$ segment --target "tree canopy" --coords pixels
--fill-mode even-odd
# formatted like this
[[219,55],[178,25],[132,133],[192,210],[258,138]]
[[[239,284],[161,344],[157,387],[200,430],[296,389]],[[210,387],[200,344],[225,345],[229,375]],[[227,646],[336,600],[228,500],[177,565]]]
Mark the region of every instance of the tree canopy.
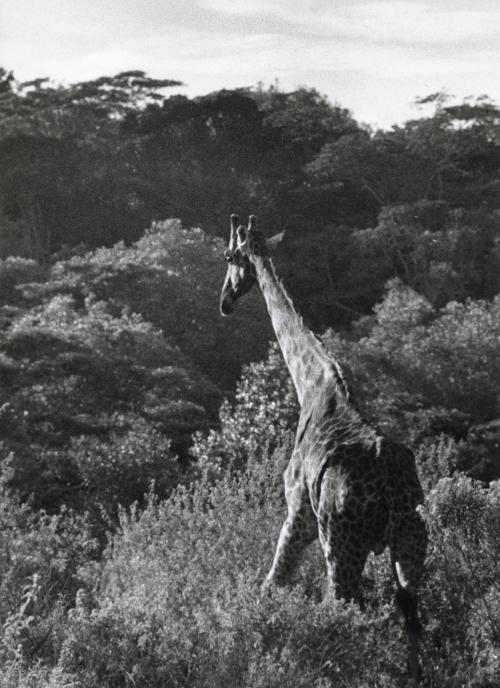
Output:
[[372,424],[413,448],[426,497],[422,510],[431,537],[421,598],[425,628],[421,648],[426,685],[493,687],[499,676],[500,361],[500,109],[485,96],[457,102],[441,92],[417,99],[423,115],[385,131],[372,131],[310,87],[284,92],[278,86],[225,90],[193,98],[167,91],[180,83],[135,71],[64,86],[43,78],[20,84],[12,73],[0,69],[0,665],[0,688],[22,685],[44,688],[136,686],[192,688],[212,686],[327,688],[331,686],[406,686],[404,642],[389,606],[393,592],[387,584],[388,556],[368,560],[366,609],[322,603],[323,564],[312,546],[287,591],[259,592],[285,507],[280,477],[292,450],[298,404],[288,373],[257,289],[242,299],[231,318],[221,319],[218,309],[230,212],[257,213],[267,235],[286,230],[274,257],[277,270],[304,320],[346,367],[359,408]]

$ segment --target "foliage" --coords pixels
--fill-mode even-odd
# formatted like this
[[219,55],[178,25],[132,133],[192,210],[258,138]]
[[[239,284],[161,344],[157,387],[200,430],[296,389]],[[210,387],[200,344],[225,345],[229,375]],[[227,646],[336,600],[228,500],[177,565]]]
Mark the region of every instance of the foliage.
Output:
[[[300,313],[306,315],[308,325],[316,331],[322,331],[333,323],[345,325],[364,310],[366,304],[372,304],[376,283],[372,281],[370,294],[366,298],[366,281],[361,279],[358,263],[366,253],[359,248],[356,234],[351,227],[343,225],[329,225],[323,228],[315,226],[308,232],[287,232],[276,257],[277,268],[293,298],[295,306]],[[377,269],[374,261],[369,265],[373,270]]]
[[184,229],[177,219],[154,223],[141,239],[130,247],[120,243],[110,248],[102,248],[55,263],[46,282],[28,285],[24,293],[35,301],[45,301],[49,295],[72,294],[79,302],[90,296],[108,303],[113,312],[119,313],[124,309],[138,314],[158,328],[215,382],[228,389],[240,371],[242,363],[263,357],[271,331],[270,325],[263,326],[264,309],[259,295],[255,292],[243,304],[232,319],[221,319],[219,313],[219,291],[225,268],[223,257],[224,245],[221,240],[209,236],[200,229]]
[[[382,132],[361,127],[347,111],[305,86],[287,94],[276,87],[221,91],[198,98],[164,97],[164,89],[178,82],[151,79],[138,70],[62,87],[40,78],[24,85],[0,69],[0,496],[0,687],[67,688],[181,687],[402,687],[408,685],[402,626],[394,608],[388,554],[370,558],[365,571],[367,607],[363,611],[325,596],[323,559],[317,543],[308,549],[289,589],[260,591],[285,513],[281,476],[291,451],[298,401],[277,346],[267,347],[273,332],[258,294],[248,296],[230,320],[218,318],[218,295],[224,267],[221,218],[233,211],[258,213],[270,234],[287,227],[276,257],[278,269],[306,321],[324,334],[324,345],[351,368],[355,394],[365,416],[390,435],[413,445],[427,499],[422,509],[431,538],[420,597],[425,629],[421,648],[425,686],[482,688],[498,684],[499,662],[500,425],[498,344],[500,336],[499,144],[498,108],[485,97],[453,104],[442,92],[419,100],[432,113]],[[216,417],[222,391],[227,398]]]
[[[42,306],[22,314],[1,337],[3,386],[0,399],[2,452],[14,454],[12,485],[25,496],[33,493],[36,504],[52,508],[63,500],[77,505],[87,490],[92,490],[95,498],[108,496],[112,504],[122,497],[139,498],[153,477],[164,489],[173,487],[178,476],[176,462],[168,448],[170,440],[177,451],[188,445],[191,431],[207,422],[206,408],[212,405],[217,393],[207,380],[195,374],[192,366],[179,350],[169,344],[160,332],[137,315],[112,315],[105,304],[88,299],[80,310],[69,296],[56,296]],[[87,457],[90,449],[101,457],[102,466],[89,467]],[[130,478],[140,464],[140,469],[131,485]]]
[[162,98],[161,91],[166,87],[180,84],[176,81],[151,79],[139,71],[128,71],[117,75],[65,86],[51,84],[46,78],[23,83],[11,80],[9,87],[0,92],[0,201],[2,212],[0,219],[0,255],[15,253],[47,263],[53,253],[65,245],[91,244],[112,243],[123,237],[137,236],[137,227],[146,221],[138,194],[134,167],[135,149],[133,145],[125,145],[120,136],[120,124],[128,112],[141,110],[147,103]]
[[112,120],[118,120],[129,112],[142,108],[148,103],[162,99],[161,90],[169,87],[182,85],[178,81],[166,79],[159,80],[148,77],[144,72],[137,70],[129,70],[110,77],[105,76],[94,80],[64,86],[51,83],[48,78],[40,78],[25,82],[18,82],[11,73],[8,87],[0,91],[0,138],[20,132],[62,137],[71,134],[98,135],[103,124]]
[[[22,85],[4,70],[0,99],[0,257],[15,253],[49,265],[55,252],[70,251],[83,244],[90,248],[139,239],[142,229],[161,217],[179,217],[189,226],[202,225],[209,235],[226,235],[219,221],[233,210],[257,213],[272,234],[286,226],[287,234],[280,267],[297,302],[317,329],[350,322],[358,313],[367,313],[382,294],[384,281],[397,275],[440,306],[451,299],[488,298],[498,290],[499,258],[497,222],[500,159],[497,106],[483,97],[454,104],[444,93],[421,99],[420,106],[435,108],[431,114],[385,131],[372,132],[358,124],[346,108],[331,104],[314,89],[303,87],[285,93],[277,87],[225,90],[192,99],[179,95],[164,98],[165,89],[176,82],[151,79],[138,70],[66,86],[57,86],[42,78]],[[434,232],[431,213],[421,213],[421,206],[449,203],[447,226]]]
[[466,437],[468,431],[474,433],[473,427],[493,422],[499,417],[498,396],[500,373],[497,356],[500,319],[498,296],[491,302],[470,300],[463,304],[452,302],[440,310],[434,309],[428,300],[398,281],[390,283],[384,300],[376,306],[374,319],[358,321],[358,331],[362,336],[352,340],[343,339],[331,332],[325,336],[325,344],[349,363],[354,375],[359,399],[366,415],[390,434],[406,441],[412,441],[444,432],[460,437]]
[[[279,454],[266,465],[254,462],[243,476],[223,479],[215,485],[201,481],[191,492],[181,491],[166,503],[151,503],[142,514],[123,515],[122,530],[106,555],[95,609],[73,615],[61,657],[61,668],[71,673],[77,666],[86,668],[81,676],[86,685],[160,685],[182,686],[328,685],[338,675],[358,685],[370,685],[370,673],[382,674],[381,683],[402,669],[397,632],[392,625],[381,631],[388,614],[385,609],[369,620],[349,606],[316,603],[300,589],[263,596],[258,589],[262,578],[261,562],[269,562],[283,509],[279,477],[285,456]],[[392,655],[381,647],[384,641],[395,651]]]
[[269,136],[278,145],[286,147],[283,154],[287,163],[298,171],[318,152],[327,141],[336,140],[358,130],[358,126],[348,110],[337,105],[332,107],[327,98],[314,89],[301,88],[289,93],[282,92],[274,85],[267,90],[261,88],[254,94],[260,108],[264,115],[264,127]]
[[[82,587],[70,609],[60,617],[60,633],[52,633],[47,644],[53,654],[45,665],[46,677],[59,675],[89,688],[120,686],[318,686],[410,686],[405,670],[405,646],[401,624],[389,604],[392,596],[387,558],[373,559],[368,568],[373,587],[365,612],[322,596],[323,564],[317,546],[310,547],[291,587],[263,594],[260,585],[272,555],[284,509],[280,476],[291,446],[284,446],[265,462],[250,460],[245,472],[213,482],[202,479],[189,489],[181,488],[164,503],[151,498],[145,510],[122,513],[120,529],[106,551],[97,578],[95,566],[82,573]],[[497,482],[487,488],[463,476],[440,479],[428,495],[425,510],[431,544],[420,598],[425,626],[421,651],[425,685],[438,686],[470,685],[478,688],[498,675],[498,625],[500,617],[498,580],[500,504]],[[11,659],[10,672],[22,666]],[[8,633],[17,627],[9,616]],[[26,656],[25,645],[18,652]]]
[[397,129],[390,132],[378,132],[372,137],[368,131],[354,132],[334,142],[327,143],[308,167],[308,172],[317,183],[326,183],[340,190],[349,185],[360,186],[362,191],[370,195],[379,207],[392,203],[403,197],[409,201],[418,199],[424,196],[424,184],[418,169],[418,158],[407,156],[405,134]]
[[98,544],[91,534],[88,519],[65,510],[57,515],[50,516],[43,512],[35,512],[27,505],[22,503],[5,487],[6,471],[9,467],[4,465],[1,478],[0,493],[0,518],[1,524],[0,549],[0,662],[7,674],[16,667],[22,667],[24,659],[34,667],[38,660],[55,663],[54,649],[62,640],[61,625],[67,611],[74,603],[75,595],[83,583],[81,572],[83,565],[88,567],[99,552]]
[[0,260],[0,306],[6,305],[13,306],[25,305],[19,286],[26,283],[44,279],[45,275],[38,264],[33,260],[10,256],[4,260]]
[[427,564],[427,583],[424,600],[428,622],[425,651],[428,655],[429,664],[440,677],[440,685],[493,685],[500,674],[500,658],[498,649],[500,640],[500,573],[498,569],[500,534],[500,481],[493,483],[488,488],[457,473],[454,477],[441,480],[429,497],[425,510],[431,544]]
[[[375,284],[380,291],[384,281],[395,276],[429,299],[433,305],[442,306],[452,300],[464,300],[468,298],[491,298],[500,291],[500,243],[497,230],[498,211],[491,213],[481,210],[452,209],[443,202],[420,201],[409,205],[391,206],[381,210],[376,228],[360,230],[353,233],[353,243],[357,254],[360,258],[364,274],[369,274],[371,290]],[[363,297],[368,284],[365,280],[355,298]]]
[[76,468],[84,489],[89,491],[96,502],[108,505],[128,504],[142,499],[153,481],[155,490],[162,494],[168,494],[180,480],[180,469],[176,458],[171,451],[171,442],[168,437],[142,418],[137,418],[123,428],[117,423],[115,428],[111,430],[104,441],[91,435],[84,435],[71,439],[68,455]]
[[199,469],[210,476],[220,478],[230,470],[241,470],[250,461],[262,460],[279,445],[295,425],[298,417],[298,405],[295,391],[277,344],[273,344],[270,349],[267,359],[262,362],[251,364],[243,370],[241,378],[237,385],[234,403],[225,400],[220,409],[220,428],[211,430],[205,437],[202,433],[197,433],[191,452],[192,456],[197,460]]
[[458,105],[451,105],[446,95],[436,93],[434,100],[436,107],[432,116],[409,121],[388,131],[378,131],[372,136],[367,132],[355,132],[334,142],[328,142],[308,167],[312,179],[337,186],[352,185],[359,186],[372,196],[379,206],[422,200],[446,200],[455,204],[462,203],[464,196],[492,204],[498,208],[498,168],[500,157],[498,130],[498,107],[488,99],[478,98],[473,102],[466,101]]

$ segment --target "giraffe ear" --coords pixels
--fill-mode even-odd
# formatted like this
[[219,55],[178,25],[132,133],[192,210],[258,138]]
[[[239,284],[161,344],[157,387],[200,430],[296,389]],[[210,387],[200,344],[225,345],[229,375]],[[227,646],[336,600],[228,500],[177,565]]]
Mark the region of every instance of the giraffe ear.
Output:
[[276,249],[278,245],[282,240],[284,236],[284,231],[281,232],[271,237],[266,240],[266,245],[268,249],[268,250],[272,251]]

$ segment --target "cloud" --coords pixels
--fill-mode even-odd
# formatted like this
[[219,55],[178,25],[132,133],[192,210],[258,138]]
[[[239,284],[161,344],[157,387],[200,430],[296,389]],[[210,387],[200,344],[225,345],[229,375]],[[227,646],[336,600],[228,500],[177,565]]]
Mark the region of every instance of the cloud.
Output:
[[381,0],[377,2],[366,2],[356,0],[346,3],[289,0],[285,3],[277,0],[200,0],[201,5],[208,10],[246,19],[248,32],[252,30],[253,20],[273,17],[278,27],[294,26],[305,32],[311,32],[319,36],[339,37],[346,39],[408,44],[423,43],[436,43],[445,44],[460,41],[498,38],[500,30],[500,14],[497,7],[492,9],[458,9],[453,2],[441,0],[433,3],[408,0]]
[[453,7],[452,3],[443,3],[393,2],[386,1],[374,2],[363,6],[362,19],[363,35],[379,41],[388,42],[419,44],[435,43],[440,44],[455,43],[459,41],[476,41],[480,39],[498,37],[500,30],[500,13],[496,12],[476,10],[461,10]]
[[178,79],[188,84],[188,94],[203,93],[225,87],[251,86],[262,80],[268,84],[278,77],[283,88],[291,89],[300,84],[312,85],[353,110],[361,119],[385,124],[411,115],[408,104],[415,96],[446,88],[458,95],[487,92],[494,98],[500,98],[500,46],[495,37],[500,33],[500,8],[497,0],[428,0],[266,0],[143,0],[140,4],[135,0],[17,0],[2,8],[0,64],[13,69],[21,80],[46,75],[72,82],[133,68],[147,70],[152,76]]

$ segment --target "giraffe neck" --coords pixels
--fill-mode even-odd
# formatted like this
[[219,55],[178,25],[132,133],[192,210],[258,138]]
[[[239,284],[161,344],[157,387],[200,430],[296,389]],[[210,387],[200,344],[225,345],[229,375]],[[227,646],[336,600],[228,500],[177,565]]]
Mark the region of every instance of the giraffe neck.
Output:
[[297,394],[299,403],[302,407],[308,394],[317,391],[319,385],[334,381],[344,397],[348,397],[348,390],[339,364],[325,352],[322,344],[306,326],[296,311],[283,285],[277,277],[271,259],[267,257],[256,257],[254,261],[258,282],[266,302],[276,336],[292,378]]

